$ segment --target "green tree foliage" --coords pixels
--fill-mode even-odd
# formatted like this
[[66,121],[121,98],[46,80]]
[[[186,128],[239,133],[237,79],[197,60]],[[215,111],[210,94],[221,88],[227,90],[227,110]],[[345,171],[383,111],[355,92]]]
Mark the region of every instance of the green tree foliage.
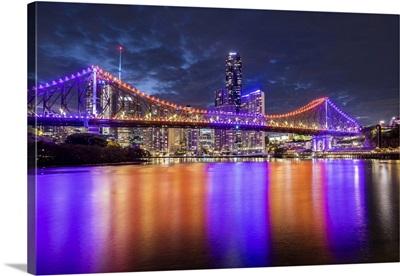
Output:
[[66,140],[65,142],[66,144],[79,145],[90,145],[95,146],[106,147],[108,143],[106,139],[100,136],[95,134],[85,133],[74,133],[76,134],[69,135]]
[[107,147],[114,147],[121,148],[121,145],[118,143],[114,141],[108,141],[107,143]]
[[[382,145],[383,148],[395,148],[399,147],[399,126],[393,127],[395,128],[382,129],[381,133]],[[369,126],[371,127],[366,127],[361,130],[362,135],[365,137],[365,142],[364,146],[373,148],[378,147],[378,131],[377,126]]]
[[374,148],[378,146],[377,133],[377,131],[376,126],[371,126],[369,127],[364,127],[361,131],[361,133],[365,140],[364,141],[364,147],[369,148]]
[[383,148],[387,148],[391,147],[392,148],[396,148],[400,146],[399,143],[400,138],[399,137],[399,125],[397,125],[397,126],[393,128],[382,132],[382,146]]
[[283,155],[284,154],[288,151],[287,150],[286,148],[277,148],[276,150],[275,148],[274,157],[281,158]]
[[269,137],[267,134],[265,137],[265,146],[267,147],[269,145],[270,141]]
[[312,137],[308,135],[304,135],[294,134],[293,141],[300,142],[309,141],[313,138]]

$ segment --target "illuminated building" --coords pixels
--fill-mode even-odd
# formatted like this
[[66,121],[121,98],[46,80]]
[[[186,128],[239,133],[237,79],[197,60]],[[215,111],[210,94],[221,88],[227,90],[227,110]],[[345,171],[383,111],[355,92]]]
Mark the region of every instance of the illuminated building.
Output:
[[242,61],[240,55],[237,53],[229,53],[229,54],[226,60],[226,85],[225,87],[227,91],[227,105],[233,105],[235,111],[237,114],[240,110],[241,106],[242,82]]
[[[259,131],[241,131],[241,149],[242,153],[247,153],[251,154],[258,153],[263,153],[265,148],[265,132]],[[248,94],[241,96],[241,112],[247,113],[260,114],[265,114],[265,94],[262,90],[257,90]]]
[[168,153],[173,154],[181,152],[186,152],[186,151],[185,130],[181,128],[169,128],[168,133]]
[[214,132],[214,147],[215,151],[222,153],[230,153],[234,151],[235,134],[235,130],[215,129]]
[[151,127],[147,128],[143,128],[143,145],[144,149],[148,150],[152,155],[155,155],[164,154],[168,152],[168,128],[156,127]]
[[241,111],[245,113],[261,114],[265,114],[265,94],[264,92],[260,90],[256,90],[256,91],[248,93],[248,94],[242,96],[241,99]]
[[[264,152],[265,144],[265,133],[260,131],[247,131],[237,130],[239,131],[231,130],[217,129],[214,136],[215,150],[231,152],[236,151],[243,153],[260,153]],[[241,112],[246,113],[261,114],[265,114],[265,94],[262,90],[257,90],[242,96],[241,97]],[[221,111],[230,112],[234,112],[234,106],[229,103],[228,98],[229,98],[227,89],[220,89],[215,92],[215,109]]]
[[208,129],[200,129],[199,146],[201,150],[201,153],[208,154],[212,152],[214,148],[214,130]]
[[[220,152],[231,152],[234,150],[235,130],[215,129],[214,132],[214,147],[215,151]],[[234,112],[236,107],[228,101],[228,89],[220,89],[215,92],[215,109],[220,111],[229,112]]]
[[188,152],[195,154],[199,153],[199,143],[200,133],[199,129],[188,129],[187,132],[187,139],[188,143],[187,144]]
[[48,138],[55,143],[59,144],[60,143],[64,143],[67,137],[72,134],[77,133],[83,133],[87,132],[87,129],[83,127],[60,126],[39,126],[41,125],[34,127],[28,127],[28,132],[34,133],[34,134],[42,137],[46,137]]
[[[226,69],[225,67],[226,78],[225,89],[220,89],[215,92],[215,109],[218,110],[228,112],[234,112],[239,113],[241,106],[242,82],[242,61],[240,55],[237,53],[229,53],[229,54],[226,60]],[[241,135],[240,131],[219,129],[214,130],[214,146],[215,150],[224,153],[231,153],[237,150],[240,145]]]
[[390,126],[395,127],[396,125],[400,125],[400,117],[394,117],[391,119]]
[[[214,92],[215,96],[215,108],[218,110],[227,111],[229,105],[228,104],[228,94],[226,89],[219,89]],[[229,107],[233,108],[232,109],[233,112],[234,108],[233,105]]]

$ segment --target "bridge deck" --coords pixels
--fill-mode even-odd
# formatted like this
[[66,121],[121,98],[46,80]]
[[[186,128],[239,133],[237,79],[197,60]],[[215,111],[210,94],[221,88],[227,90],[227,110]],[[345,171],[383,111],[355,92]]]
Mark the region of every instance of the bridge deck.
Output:
[[336,131],[328,130],[295,128],[291,127],[282,127],[259,125],[252,125],[229,123],[211,123],[207,122],[179,121],[131,119],[124,120],[120,119],[107,119],[87,118],[77,117],[73,118],[63,117],[44,117],[28,116],[28,125],[40,125],[63,126],[70,126],[83,127],[87,126],[96,127],[123,127],[127,128],[146,127],[161,127],[178,128],[211,129],[227,129],[248,130],[269,132],[292,133],[314,135],[352,136],[359,134],[355,132]]

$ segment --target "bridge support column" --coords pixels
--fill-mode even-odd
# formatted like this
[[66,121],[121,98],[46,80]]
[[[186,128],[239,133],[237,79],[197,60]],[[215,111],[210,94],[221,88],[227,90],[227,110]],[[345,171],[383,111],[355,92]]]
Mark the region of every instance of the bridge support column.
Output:
[[313,134],[312,139],[312,149],[313,151],[317,151],[318,150],[317,148],[317,144],[318,140],[316,135],[315,137]]
[[332,146],[332,136],[328,135],[323,135],[319,136],[315,135],[316,136],[312,136],[312,150],[315,151],[325,151],[329,150]]
[[324,149],[322,150],[327,151],[330,149],[332,145],[331,140],[332,142],[332,136],[328,135],[324,135],[326,136],[323,136],[323,141]]

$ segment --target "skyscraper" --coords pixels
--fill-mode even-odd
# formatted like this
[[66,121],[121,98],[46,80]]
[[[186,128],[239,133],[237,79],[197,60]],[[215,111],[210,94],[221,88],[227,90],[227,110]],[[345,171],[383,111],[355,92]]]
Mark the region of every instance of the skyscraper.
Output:
[[[229,53],[229,54],[226,60],[226,82],[225,89],[220,89],[215,92],[215,109],[226,112],[239,113],[241,106],[242,80],[242,63],[240,55],[237,53]],[[214,132],[214,145],[216,151],[233,152],[238,145],[239,140],[239,131],[220,129],[216,129]]]
[[[230,129],[214,129],[214,147],[216,151],[225,151],[229,152],[233,151],[234,147],[235,135],[235,131]],[[218,89],[215,93],[215,109],[219,111],[230,112],[235,112],[235,107],[233,103],[229,103],[228,98],[228,89]]]
[[229,53],[229,54],[226,60],[226,89],[228,94],[227,105],[233,105],[236,113],[240,111],[241,104],[242,84],[242,61],[240,55],[237,53]]
[[265,94],[264,92],[260,90],[256,90],[256,91],[248,93],[248,94],[242,96],[241,99],[241,111],[245,113],[249,113],[265,115]]
[[[253,153],[263,153],[265,146],[265,132],[259,131],[249,130],[251,131],[242,131],[242,137],[241,142],[242,152],[250,154]],[[265,93],[260,90],[256,90],[258,91],[251,92],[241,97],[241,112],[245,113],[249,113],[263,115],[265,114]]]
[[220,108],[225,106],[227,101],[227,93],[226,89],[219,89],[214,92],[215,94],[215,108]]

